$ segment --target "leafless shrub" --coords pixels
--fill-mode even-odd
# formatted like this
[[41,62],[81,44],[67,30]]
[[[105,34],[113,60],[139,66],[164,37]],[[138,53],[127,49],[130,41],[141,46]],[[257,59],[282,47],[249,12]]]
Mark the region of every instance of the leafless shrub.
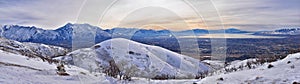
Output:
[[221,77],[222,78],[218,78],[217,80],[222,81],[225,79]]
[[268,68],[271,68],[275,66],[271,64],[270,64],[269,63]]
[[151,79],[161,80],[174,79],[175,79],[175,76],[173,76],[166,74],[161,74],[163,75],[158,75]]
[[300,84],[300,82],[294,82],[291,84]]
[[291,62],[292,61],[288,61],[287,64],[290,64]]
[[111,60],[110,62],[109,60],[109,65],[106,69],[105,68],[103,72],[107,75],[112,77],[117,78],[118,74],[119,76],[120,70],[119,69],[113,60]]
[[293,65],[290,67],[293,69],[296,67]]

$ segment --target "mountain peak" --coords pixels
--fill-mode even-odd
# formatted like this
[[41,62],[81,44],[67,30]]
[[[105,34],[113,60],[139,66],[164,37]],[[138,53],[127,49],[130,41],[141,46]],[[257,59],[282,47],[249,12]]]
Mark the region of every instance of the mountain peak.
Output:
[[71,31],[75,28],[81,30],[87,30],[85,29],[94,30],[98,30],[98,29],[102,30],[102,29],[96,26],[92,26],[92,25],[86,23],[82,24],[74,23],[75,24],[71,23],[67,23],[67,24],[57,29],[56,30],[56,31],[63,30]]
[[229,29],[225,29],[228,30],[240,30],[236,28],[227,28]]

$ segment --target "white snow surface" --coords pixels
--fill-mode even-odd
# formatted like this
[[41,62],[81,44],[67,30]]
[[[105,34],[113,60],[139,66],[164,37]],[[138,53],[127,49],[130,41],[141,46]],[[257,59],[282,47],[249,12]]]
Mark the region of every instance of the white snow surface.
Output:
[[268,31],[258,32],[260,34],[273,35],[299,35],[300,33],[300,28],[292,28],[288,29],[284,29],[272,31]]
[[[100,82],[98,81],[92,81],[99,79],[99,80],[104,79],[104,76],[96,76],[92,75],[86,70],[73,66],[66,67],[66,71],[71,75],[69,76],[60,76],[56,74],[56,64],[50,64],[46,62],[44,62],[40,59],[36,58],[29,58],[25,56],[20,55],[7,52],[0,50],[0,78],[0,84],[79,84],[83,81],[91,80],[90,81],[90,83],[96,82]],[[4,65],[7,64],[11,64],[16,65],[18,66]],[[86,73],[85,75],[81,73]],[[87,78],[88,79],[83,79],[83,78]]]
[[109,61],[113,60],[117,63],[119,69],[123,69],[127,67],[136,66],[139,70],[135,72],[135,76],[140,77],[145,77],[149,78],[164,74],[167,75],[174,76],[177,78],[194,78],[196,74],[205,71],[209,71],[210,69],[208,66],[202,63],[198,60],[187,56],[176,53],[160,47],[147,45],[129,40],[121,38],[115,38],[113,39],[107,40],[96,45],[90,48],[80,49],[72,52],[67,55],[69,56],[68,60],[73,60],[74,64],[79,67],[84,68],[91,71],[95,71],[99,70],[99,66],[101,67],[105,67],[109,66]]
[[[224,74],[224,73],[208,77],[205,78],[198,82],[200,84],[244,84],[291,84],[294,82],[300,82],[300,53],[295,53],[297,54],[291,54],[289,55],[285,58],[281,60],[276,61],[271,63],[267,63],[254,69],[247,69],[230,73]],[[245,64],[246,60],[242,61],[233,63],[234,64],[229,66],[231,66],[239,64]],[[274,67],[270,68],[268,68],[266,67],[270,64],[274,65]],[[222,81],[217,79],[222,78],[225,79]],[[289,61],[292,63],[287,63]],[[291,67],[294,66],[294,68]]]
[[[101,73],[90,73],[86,70],[75,66],[69,65],[70,66],[65,66],[66,72],[71,75],[69,76],[60,76],[56,74],[56,64],[50,64],[41,60],[37,58],[28,58],[28,57],[12,53],[0,50],[0,84],[190,84],[199,80],[194,79],[184,80],[149,80],[142,78],[132,78],[132,81],[128,81],[116,79],[105,75]],[[14,66],[11,65],[13,64]]]
[[32,56],[47,57],[53,57],[65,55],[68,51],[68,50],[61,47],[47,45],[43,44],[35,43],[24,42],[22,43],[17,41],[5,39],[6,38],[0,38],[0,50],[1,50],[13,53],[19,54]]

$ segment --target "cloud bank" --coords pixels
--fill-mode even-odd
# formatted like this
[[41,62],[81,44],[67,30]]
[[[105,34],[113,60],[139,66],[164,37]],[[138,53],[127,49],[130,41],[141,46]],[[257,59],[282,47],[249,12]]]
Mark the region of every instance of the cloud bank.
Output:
[[[300,27],[300,0],[225,0],[154,0],[150,1],[140,0],[119,0],[112,4],[113,0],[0,0],[0,24],[4,25],[5,24],[32,25],[48,29],[54,29],[63,25],[68,22],[77,23],[87,23],[105,28],[122,27],[144,27],[148,25],[153,25],[150,27],[161,27],[152,29],[170,28],[168,29],[180,30],[198,28],[214,29],[221,28],[222,24],[226,28],[232,27],[247,30],[272,30],[284,27]],[[191,7],[191,4],[196,5]],[[199,10],[195,11],[195,9],[201,9]],[[101,15],[105,13],[102,17]]]

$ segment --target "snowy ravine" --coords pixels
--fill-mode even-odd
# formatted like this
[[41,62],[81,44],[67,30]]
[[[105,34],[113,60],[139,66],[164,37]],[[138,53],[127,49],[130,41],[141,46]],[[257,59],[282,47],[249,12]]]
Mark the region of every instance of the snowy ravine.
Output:
[[90,48],[86,48],[77,50],[67,54],[66,58],[62,58],[65,60],[70,61],[75,65],[82,68],[89,70],[92,72],[100,72],[104,69],[110,66],[109,62],[114,61],[117,66],[120,70],[126,72],[130,67],[130,70],[134,69],[134,73],[131,75],[134,77],[152,78],[156,76],[167,75],[180,79],[183,78],[195,78],[197,74],[210,70],[210,67],[202,63],[198,60],[184,55],[179,54],[157,46],[152,46],[140,43],[125,39],[121,38],[116,38],[108,40],[97,44]]
[[[295,53],[297,54],[291,54],[289,55],[285,58],[284,59],[273,62],[272,63],[267,63],[254,69],[243,70],[225,74],[223,73],[205,78],[198,82],[200,84],[217,84],[215,83],[222,84],[242,84],[240,83],[247,84],[291,84],[294,82],[300,82],[300,53]],[[268,65],[270,64],[274,66],[275,67],[269,68],[268,69]],[[242,64],[240,63],[233,63],[236,64]],[[220,80],[221,77],[224,80]],[[240,62],[244,62],[246,61],[242,61]]]

